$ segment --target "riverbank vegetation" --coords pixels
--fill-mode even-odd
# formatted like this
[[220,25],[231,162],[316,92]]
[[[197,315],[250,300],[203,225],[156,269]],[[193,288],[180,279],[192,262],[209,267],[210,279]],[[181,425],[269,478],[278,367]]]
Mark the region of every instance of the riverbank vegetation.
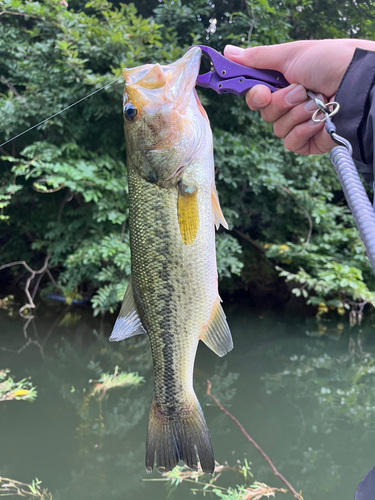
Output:
[[[121,106],[123,85],[120,69],[150,62],[168,63],[178,58],[193,44],[207,44],[221,51],[228,42],[244,46],[285,42],[293,40],[330,37],[373,38],[375,9],[371,2],[337,2],[297,0],[157,1],[123,4],[118,1],[47,0],[37,1],[2,0],[0,18],[0,102],[1,143],[104,86],[108,87],[22,136],[1,147],[0,220],[0,265],[24,261],[33,270],[43,270],[27,283],[30,273],[21,265],[1,270],[0,293],[4,295],[27,286],[44,296],[52,292],[64,297],[67,301],[89,299],[96,315],[116,311],[130,277],[130,256],[128,234],[128,200]],[[375,280],[331,164],[327,157],[301,157],[285,151],[281,141],[273,136],[271,126],[262,122],[257,113],[249,111],[243,98],[197,89],[210,118],[214,136],[218,192],[230,230],[219,232],[217,239],[219,277],[221,291],[241,291],[247,294],[249,302],[284,305],[293,299],[298,305],[311,304],[319,316],[335,311],[340,315],[360,319],[365,305],[375,305]]]

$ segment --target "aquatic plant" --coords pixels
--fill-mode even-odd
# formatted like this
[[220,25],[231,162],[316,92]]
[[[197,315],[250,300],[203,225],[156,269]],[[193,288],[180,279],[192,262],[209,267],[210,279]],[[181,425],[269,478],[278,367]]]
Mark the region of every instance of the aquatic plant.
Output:
[[36,398],[37,394],[36,388],[32,385],[31,381],[27,377],[17,382],[9,375],[10,370],[6,369],[2,369],[0,372],[0,401],[19,400],[23,400],[31,402]]
[[8,295],[0,299],[0,309],[2,309],[6,311],[9,316],[14,316],[15,314],[15,299],[14,295]]
[[[143,382],[144,378],[140,376],[136,373],[129,373],[123,372],[121,373],[118,366],[116,366],[113,374],[109,373],[103,373],[99,379],[96,383],[92,391],[92,395],[100,395],[100,397],[104,397],[108,390],[115,388],[130,386],[136,386]],[[94,380],[89,380],[90,384]]]
[[40,487],[42,481],[36,478],[30,483],[25,483],[7,478],[0,477],[0,497],[11,496],[20,496],[25,498],[29,500],[37,498],[41,500],[53,500],[52,494],[48,492],[48,490]]
[[[95,432],[101,436],[107,433],[112,433],[108,429],[113,429],[118,424],[119,416],[118,411],[122,406],[121,401],[117,402],[114,413],[114,415],[108,414],[108,410],[104,407],[103,402],[108,398],[108,391],[121,388],[139,386],[145,379],[136,373],[121,372],[118,366],[116,366],[113,373],[102,373],[98,380],[89,380],[90,384],[94,383],[94,387],[90,391],[83,390],[83,402],[81,399],[82,393],[77,395],[77,402],[79,402],[79,415],[81,419],[81,424],[79,429],[82,436],[87,434],[89,430],[95,429]],[[90,412],[90,405],[93,400],[96,404],[96,412]],[[126,404],[132,407],[133,410],[137,410],[137,404],[129,402]],[[124,427],[122,422],[122,429]]]
[[242,475],[246,479],[249,475],[252,476],[249,465],[246,461],[244,465],[237,464],[233,467],[220,465],[216,462],[215,467],[215,471],[211,479],[207,481],[207,476],[198,464],[198,470],[194,471],[190,469],[185,465],[181,466],[176,466],[172,471],[161,474],[163,477],[159,479],[144,479],[144,481],[163,481],[169,483],[173,486],[177,486],[183,482],[194,483],[197,487],[190,489],[195,494],[199,492],[204,496],[208,493],[212,493],[224,500],[259,500],[263,498],[275,497],[276,492],[286,493],[288,490],[272,487],[257,481],[248,486],[238,486],[235,488],[228,487],[228,488],[217,485],[217,479],[221,476],[224,471],[233,471]]
[[274,488],[270,487],[263,483],[255,482],[253,484],[247,487],[243,486],[238,486],[235,488],[231,488],[229,487],[226,491],[214,488],[213,491],[218,497],[224,500],[259,500],[266,497],[266,498],[275,497],[276,492],[286,493],[285,489]]

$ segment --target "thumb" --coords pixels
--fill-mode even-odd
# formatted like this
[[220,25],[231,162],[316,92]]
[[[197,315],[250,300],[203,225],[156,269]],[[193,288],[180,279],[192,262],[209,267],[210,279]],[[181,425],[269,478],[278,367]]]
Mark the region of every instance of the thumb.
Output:
[[237,63],[258,69],[265,69],[276,70],[283,73],[285,58],[283,43],[279,45],[260,46],[243,49],[239,47],[231,45],[227,45],[224,50],[225,57]]

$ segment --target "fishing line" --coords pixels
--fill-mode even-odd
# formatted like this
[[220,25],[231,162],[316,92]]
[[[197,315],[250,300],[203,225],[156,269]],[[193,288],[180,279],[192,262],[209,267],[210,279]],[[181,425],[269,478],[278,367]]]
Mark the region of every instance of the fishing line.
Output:
[[88,95],[79,100],[63,109],[49,117],[45,119],[17,135],[3,143],[0,146],[1,147],[7,144],[17,138],[23,135],[42,124],[62,113],[88,98],[102,90],[110,86],[114,83],[118,82],[123,77],[120,77],[100,88]]

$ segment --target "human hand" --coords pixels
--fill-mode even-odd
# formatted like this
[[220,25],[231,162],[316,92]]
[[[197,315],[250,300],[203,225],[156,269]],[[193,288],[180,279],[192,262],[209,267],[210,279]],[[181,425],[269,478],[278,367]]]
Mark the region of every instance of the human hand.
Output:
[[325,103],[334,99],[341,80],[353,56],[356,46],[368,50],[375,50],[375,42],[363,40],[345,39],[300,41],[272,46],[262,46],[245,49],[227,45],[223,54],[234,62],[259,69],[269,69],[276,70],[282,73],[291,85],[272,94],[266,86],[262,85],[255,86],[247,93],[246,100],[250,110],[261,110],[261,116],[265,121],[274,123],[274,131],[277,136],[283,139],[286,149],[303,155],[320,154],[330,151],[335,145],[326,131],[323,123],[315,124],[311,118],[313,113],[317,108],[314,102],[308,98],[305,89],[311,90]]

